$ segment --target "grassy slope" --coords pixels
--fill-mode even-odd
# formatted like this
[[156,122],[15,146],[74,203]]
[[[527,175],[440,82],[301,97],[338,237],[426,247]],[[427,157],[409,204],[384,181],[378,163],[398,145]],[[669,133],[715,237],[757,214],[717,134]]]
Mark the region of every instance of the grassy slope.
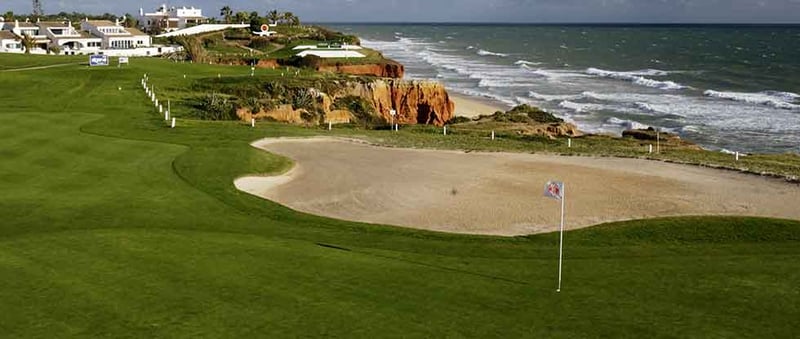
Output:
[[135,59],[129,68],[86,69],[85,65],[0,75],[0,100],[5,103],[0,115],[0,262],[0,332],[10,336],[41,337],[91,335],[100,337],[306,335],[391,337],[398,336],[528,336],[551,337],[602,336],[716,336],[787,337],[798,331],[800,226],[797,222],[742,218],[689,218],[628,222],[567,233],[564,293],[554,294],[556,234],[516,238],[467,237],[351,223],[301,214],[236,191],[230,182],[240,174],[284,171],[290,164],[286,159],[251,149],[248,142],[266,136],[315,134],[319,131],[264,123],[254,130],[236,122],[215,123],[179,121],[179,129],[167,129],[137,85],[145,71],[164,87],[179,86],[184,73],[193,78],[247,72],[246,68],[217,67]]

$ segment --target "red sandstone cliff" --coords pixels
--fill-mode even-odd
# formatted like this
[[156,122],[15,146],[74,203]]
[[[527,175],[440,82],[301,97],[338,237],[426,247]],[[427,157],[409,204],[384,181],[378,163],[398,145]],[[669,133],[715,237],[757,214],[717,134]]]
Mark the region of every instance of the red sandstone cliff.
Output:
[[402,124],[432,124],[438,126],[442,126],[454,116],[455,105],[443,85],[437,82],[423,81],[408,81],[392,79],[382,79],[367,83],[350,83],[347,90],[347,95],[355,95],[369,100],[375,108],[377,114],[381,116],[387,121],[391,120],[390,110],[394,108],[397,112],[396,121]]
[[316,70],[323,72],[330,72],[355,75],[363,75],[387,78],[392,78],[399,79],[404,77],[404,65],[394,62],[386,62],[386,63],[351,65],[340,64],[330,65],[322,65]]
[[[455,105],[441,83],[422,81],[406,81],[394,79],[381,79],[370,82],[349,82],[341,84],[341,89],[335,98],[313,89],[314,94],[319,98],[320,107],[325,114],[324,121],[341,122],[351,121],[349,111],[335,110],[332,105],[336,98],[346,96],[357,96],[365,99],[374,107],[376,115],[388,122],[392,120],[390,109],[396,109],[395,121],[401,124],[430,124],[441,126],[453,117]],[[268,118],[293,123],[301,123],[306,122],[302,118],[305,109],[292,109],[291,105],[282,105],[268,111],[262,111],[252,115],[248,109],[240,109],[237,113],[243,120],[248,121],[251,117],[258,118]]]

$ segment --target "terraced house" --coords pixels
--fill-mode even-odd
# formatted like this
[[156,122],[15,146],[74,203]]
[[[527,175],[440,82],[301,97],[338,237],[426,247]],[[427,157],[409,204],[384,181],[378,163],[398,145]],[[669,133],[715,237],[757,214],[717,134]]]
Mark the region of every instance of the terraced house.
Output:
[[0,52],[13,53],[25,53],[25,48],[21,42],[23,37],[27,35],[34,38],[34,44],[31,49],[30,53],[37,54],[53,53],[71,55],[106,54],[116,56],[146,56],[157,55],[176,51],[179,47],[169,46],[153,46],[151,36],[135,28],[123,27],[119,20],[115,22],[104,20],[90,20],[86,19],[75,25],[69,21],[55,22],[51,21],[31,22],[21,22],[17,19],[13,22],[0,22]]

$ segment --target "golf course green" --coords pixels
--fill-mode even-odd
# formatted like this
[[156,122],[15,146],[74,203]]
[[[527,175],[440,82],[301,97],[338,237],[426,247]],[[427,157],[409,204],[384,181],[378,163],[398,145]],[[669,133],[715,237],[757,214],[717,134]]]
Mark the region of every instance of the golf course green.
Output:
[[[88,68],[84,59],[0,54],[0,296],[0,337],[52,338],[67,337],[312,337],[569,337],[794,337],[800,328],[800,222],[759,218],[705,217],[666,218],[601,225],[565,233],[564,282],[561,293],[556,293],[558,233],[509,238],[457,235],[340,221],[300,213],[236,190],[233,180],[244,175],[287,171],[291,160],[255,149],[248,144],[263,137],[319,135],[327,131],[260,121],[254,129],[242,122],[189,120],[191,107],[181,92],[197,79],[250,75],[250,68],[179,63],[158,59],[131,59],[131,65]],[[171,100],[178,127],[172,130],[150,102],[139,84],[146,72],[161,100]],[[391,132],[351,130],[350,134]]]

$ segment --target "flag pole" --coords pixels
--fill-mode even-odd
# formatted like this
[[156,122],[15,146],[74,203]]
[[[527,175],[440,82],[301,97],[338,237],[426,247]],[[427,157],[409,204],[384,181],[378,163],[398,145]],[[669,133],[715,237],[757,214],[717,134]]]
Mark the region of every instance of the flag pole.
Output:
[[562,276],[562,270],[563,248],[564,223],[565,200],[566,198],[565,190],[566,191],[565,187],[566,185],[562,183],[561,210],[560,233],[559,256],[558,284],[557,292],[560,292],[561,288]]

